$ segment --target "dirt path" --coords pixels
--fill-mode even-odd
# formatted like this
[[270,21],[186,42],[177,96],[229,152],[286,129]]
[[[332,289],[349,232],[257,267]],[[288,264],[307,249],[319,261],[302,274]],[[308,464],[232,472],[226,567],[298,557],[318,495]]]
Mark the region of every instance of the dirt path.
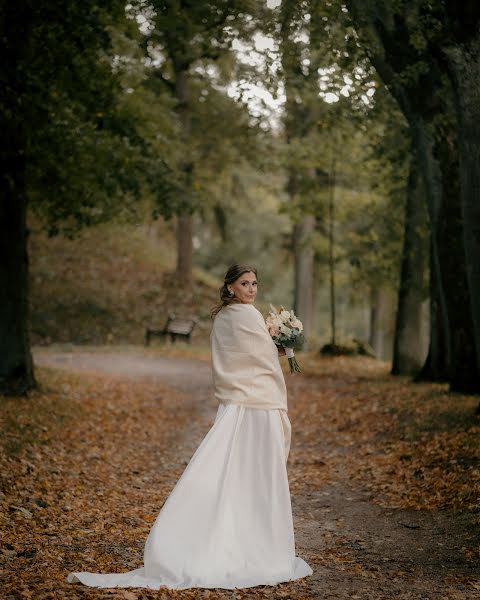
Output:
[[[472,515],[449,511],[425,511],[384,508],[375,503],[375,499],[350,478],[346,468],[355,446],[342,444],[328,418],[315,418],[315,447],[304,434],[309,421],[301,418],[306,409],[296,398],[310,396],[315,399],[318,414],[328,413],[327,400],[322,400],[322,386],[337,386],[340,390],[344,382],[304,377],[288,379],[293,436],[289,467],[298,554],[305,558],[313,567],[315,575],[297,583],[287,584],[275,589],[263,587],[260,597],[258,589],[237,593],[237,598],[271,597],[276,598],[328,598],[372,600],[469,599],[480,598],[478,563],[467,558],[462,549],[479,542]],[[170,476],[177,477],[213,421],[216,406],[212,399],[210,363],[194,360],[152,357],[112,352],[54,352],[37,348],[34,361],[39,365],[76,371],[102,373],[135,381],[146,380],[168,385],[178,390],[187,397],[192,417],[178,432],[181,441],[165,460],[178,463]],[[195,597],[228,597],[212,593],[207,596],[198,591]],[[328,473],[319,482],[318,473]],[[140,594],[131,598],[151,597]]]

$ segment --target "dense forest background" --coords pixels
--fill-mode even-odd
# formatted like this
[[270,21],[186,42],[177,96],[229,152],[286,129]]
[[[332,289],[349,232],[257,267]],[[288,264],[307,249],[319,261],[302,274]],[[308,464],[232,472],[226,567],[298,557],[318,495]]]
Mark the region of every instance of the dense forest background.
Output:
[[[392,135],[386,110],[398,111],[388,97],[374,98],[380,84],[370,66],[358,66],[350,60],[341,66],[335,64],[336,45],[342,42],[339,31],[320,28],[314,41],[308,6],[276,8],[244,5],[242,16],[226,15],[227,22],[238,21],[239,30],[223,25],[222,35],[230,38],[221,52],[194,48],[196,67],[189,72],[188,116],[179,113],[174,99],[179,89],[170,83],[177,77],[163,47],[154,47],[151,38],[155,21],[146,4],[126,6],[127,29],[111,29],[111,53],[119,86],[117,99],[130,119],[141,125],[141,136],[155,148],[155,155],[165,162],[161,181],[141,190],[124,215],[119,205],[111,216],[117,225],[76,232],[73,243],[33,236],[32,263],[33,334],[38,342],[65,341],[98,343],[140,340],[145,325],[164,320],[166,313],[184,299],[185,307],[205,320],[227,267],[236,260],[258,267],[261,287],[260,302],[292,306],[310,300],[308,331],[311,348],[331,340],[330,266],[335,276],[336,336],[344,342],[354,337],[371,343],[379,357],[391,359],[401,247],[406,148],[401,149],[396,164],[385,153],[385,139]],[[173,30],[191,20],[198,32],[202,9],[190,8],[171,16]],[[317,5],[315,20],[339,30],[337,7]],[[144,288],[139,295],[138,267],[118,274],[115,264],[143,259],[146,252],[151,256],[144,264]],[[287,114],[286,74],[302,109]],[[184,225],[182,199],[191,213],[188,234],[176,244],[175,235]],[[183,196],[185,155],[192,162],[187,200]],[[203,275],[214,288],[203,303],[198,296]],[[101,292],[107,285],[101,262],[108,264],[112,296]],[[309,60],[316,60],[320,78],[315,91]],[[428,335],[425,309],[422,340],[424,356]],[[165,275],[177,269],[177,278],[166,284]],[[186,281],[176,295],[172,289],[182,278]],[[405,124],[393,127],[401,139]],[[53,226],[70,233],[59,219]],[[39,220],[31,224],[34,231],[42,230]],[[92,280],[87,287],[85,279],[90,271]],[[87,267],[92,262],[98,277]],[[274,31],[283,22],[284,32]],[[118,238],[114,248],[107,242]]]
[[478,102],[466,83],[478,69],[478,10],[469,2],[462,9],[449,2],[290,1],[182,2],[91,0],[80,3],[23,2],[2,6],[3,92],[1,110],[5,142],[2,151],[1,277],[2,388],[11,391],[28,389],[34,382],[30,343],[141,343],[146,325],[161,325],[170,311],[198,316],[197,339],[207,340],[209,313],[228,265],[236,261],[259,268],[259,306],[265,313],[270,302],[294,307],[305,326],[309,349],[328,347],[332,353],[350,352],[359,345],[392,362],[393,372],[451,384],[453,390],[479,392],[480,346],[478,254],[478,163]]

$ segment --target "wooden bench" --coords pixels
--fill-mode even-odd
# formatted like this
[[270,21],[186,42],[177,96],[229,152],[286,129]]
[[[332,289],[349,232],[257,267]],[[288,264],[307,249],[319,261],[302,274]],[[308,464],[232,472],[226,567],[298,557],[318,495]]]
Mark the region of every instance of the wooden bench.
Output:
[[190,343],[191,343],[191,335],[194,328],[197,323],[197,318],[178,318],[174,313],[170,313],[163,329],[159,329],[147,328],[145,335],[145,345],[150,346],[150,341],[153,336],[163,337],[169,335],[173,344],[177,337],[184,339]]

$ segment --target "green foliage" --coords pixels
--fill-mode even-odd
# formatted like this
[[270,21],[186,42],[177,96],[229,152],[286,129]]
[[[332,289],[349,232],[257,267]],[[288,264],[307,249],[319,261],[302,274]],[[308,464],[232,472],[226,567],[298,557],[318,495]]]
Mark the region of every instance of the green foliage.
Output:
[[368,133],[357,135],[359,141],[362,145],[361,163],[350,162],[351,176],[356,178],[357,185],[360,189],[353,203],[346,207],[343,218],[350,226],[343,239],[343,252],[351,268],[352,282],[356,288],[363,287],[364,291],[373,287],[385,287],[396,288],[400,272],[401,247],[403,237],[404,207],[410,155],[410,140],[407,126],[385,88],[377,90],[375,98],[375,106],[366,124]]
[[142,121],[141,134],[165,161],[175,192],[170,200],[171,210],[175,212],[186,210],[191,212],[215,210],[219,216],[226,192],[239,197],[242,193],[235,173],[241,165],[257,160],[259,148],[264,144],[264,136],[244,104],[233,99],[227,92],[227,87],[232,80],[245,74],[244,67],[235,60],[232,43],[250,35],[257,25],[251,14],[258,10],[254,2],[212,2],[184,4],[140,0],[127,5],[127,15],[139,25],[141,53],[123,40],[124,52],[124,75],[129,81],[129,107]]
[[[318,0],[285,1],[274,11],[252,0],[185,3],[134,0],[125,6],[115,0],[104,3],[87,2],[34,3],[2,7],[2,15],[13,27],[8,37],[14,70],[5,67],[11,91],[1,106],[2,113],[13,118],[25,141],[28,198],[37,212],[48,219],[50,232],[74,235],[78,228],[113,218],[138,221],[144,211],[168,218],[185,207],[185,189],[189,187],[188,209],[197,213],[200,226],[196,241],[196,262],[220,276],[230,261],[240,259],[262,265],[262,284],[288,304],[291,290],[290,225],[306,213],[316,214],[318,226],[311,239],[321,274],[327,253],[327,206],[333,176],[335,180],[335,256],[345,284],[365,288],[375,284],[395,286],[400,249],[407,141],[403,120],[383,89],[359,43],[348,14],[340,0],[325,3]],[[286,95],[277,115],[269,114],[265,103],[247,104],[250,84],[269,90],[277,101]],[[271,37],[271,49],[257,52],[255,35],[260,32]],[[185,75],[189,91],[181,102],[179,94],[180,74]],[[419,59],[404,76],[418,77]],[[411,39],[420,54],[424,40]],[[337,102],[325,102],[326,95],[335,94]],[[256,52],[261,59],[256,63],[248,60]],[[234,48],[248,48],[241,57]]]
[[36,2],[4,3],[1,16],[9,31],[4,31],[3,44],[6,56],[2,71],[4,90],[0,106],[1,117],[17,140],[18,151],[25,164],[26,190],[31,206],[40,214],[48,218],[49,231],[52,235],[60,230],[72,236],[79,227],[111,219],[112,215],[131,210],[144,184],[166,186],[168,170],[166,165],[156,156],[137,132],[137,125],[123,102],[120,81],[114,70],[109,28],[128,26],[124,16],[124,4],[115,0],[99,3],[95,0],[79,2]]
[[277,39],[278,53],[277,85],[284,85],[286,98],[283,113],[284,139],[278,144],[281,163],[288,175],[287,189],[290,199],[281,209],[295,223],[306,213],[315,214],[318,226],[308,242],[314,246],[321,280],[328,261],[328,237],[329,225],[327,211],[332,184],[334,188],[334,254],[338,281],[344,293],[357,297],[360,288],[363,297],[370,287],[379,285],[396,288],[401,250],[406,167],[409,154],[409,141],[405,121],[374,71],[364,51],[359,45],[349,16],[341,2],[326,3],[311,0],[300,2],[285,2],[273,13],[269,31]]

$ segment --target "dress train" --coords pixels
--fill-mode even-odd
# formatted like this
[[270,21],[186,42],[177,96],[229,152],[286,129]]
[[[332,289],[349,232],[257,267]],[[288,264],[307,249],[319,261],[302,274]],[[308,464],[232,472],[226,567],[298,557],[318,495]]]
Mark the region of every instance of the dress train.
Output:
[[104,574],[84,572],[70,573],[67,580],[98,588],[139,587],[154,589],[220,588],[231,589],[275,584],[308,576],[313,571],[303,559],[296,557],[291,504],[286,465],[290,442],[290,424],[286,411],[277,409],[264,410],[235,404],[220,404],[213,425],[194,454],[161,510],[147,538],[144,550],[144,566],[129,572]]

